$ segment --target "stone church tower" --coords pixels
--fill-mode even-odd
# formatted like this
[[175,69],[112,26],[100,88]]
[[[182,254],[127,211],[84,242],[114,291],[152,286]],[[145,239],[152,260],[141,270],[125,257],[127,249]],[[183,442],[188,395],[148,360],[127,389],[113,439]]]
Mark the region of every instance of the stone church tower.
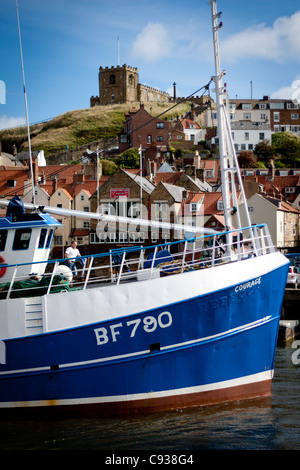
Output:
[[90,106],[118,104],[122,103],[143,102],[168,102],[170,99],[170,95],[166,93],[148,86],[139,84],[139,76],[138,69],[124,64],[123,66],[99,68],[99,96],[92,96],[90,99]]
[[123,66],[111,67],[100,67],[99,72],[99,97],[91,97],[91,106],[100,105],[106,105],[120,103],[134,102],[138,101],[138,90],[137,86],[139,81],[138,69],[124,64]]

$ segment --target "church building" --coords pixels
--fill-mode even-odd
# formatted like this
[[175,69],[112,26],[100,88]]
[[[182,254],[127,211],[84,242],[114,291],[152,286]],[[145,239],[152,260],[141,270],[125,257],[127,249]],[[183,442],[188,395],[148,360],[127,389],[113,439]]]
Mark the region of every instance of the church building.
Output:
[[101,105],[121,104],[125,103],[140,102],[144,103],[149,102],[156,102],[167,103],[171,100],[171,96],[167,93],[159,90],[139,83],[139,76],[138,69],[124,64],[123,66],[99,68],[99,96],[92,96],[90,99],[90,107]]

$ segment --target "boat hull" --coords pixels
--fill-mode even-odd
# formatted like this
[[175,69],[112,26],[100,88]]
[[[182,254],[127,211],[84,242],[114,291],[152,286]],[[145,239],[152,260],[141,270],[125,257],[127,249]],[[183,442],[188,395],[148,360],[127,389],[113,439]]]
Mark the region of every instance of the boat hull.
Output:
[[[104,415],[126,415],[136,413],[146,413],[270,395],[281,308],[286,280],[288,264],[281,260],[277,267],[245,282],[232,284],[229,278],[227,287],[165,305],[158,308],[153,308],[95,323],[43,334],[4,341],[6,348],[6,364],[0,364],[0,408],[40,408],[55,407],[62,410],[93,409]],[[139,289],[146,288],[147,282],[138,284]],[[239,264],[232,263],[232,269]]]

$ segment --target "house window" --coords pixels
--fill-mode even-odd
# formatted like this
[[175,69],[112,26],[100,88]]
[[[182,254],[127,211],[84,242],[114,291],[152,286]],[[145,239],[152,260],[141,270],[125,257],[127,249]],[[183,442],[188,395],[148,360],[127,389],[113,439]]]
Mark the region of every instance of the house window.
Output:
[[299,118],[299,114],[297,113],[292,113],[291,115],[291,119],[294,120],[298,120]]
[[155,205],[155,211],[156,219],[160,221],[167,220],[168,209],[168,205],[167,202],[156,202]]
[[128,217],[135,218],[139,217],[140,207],[140,206],[139,202],[129,202],[128,205]]
[[278,112],[274,112],[274,122],[279,122],[280,120],[280,113]]
[[261,114],[260,117],[261,120],[264,121],[266,120],[266,114]]
[[84,206],[83,209],[83,211],[88,212],[89,212],[89,207],[88,206]]
[[83,228],[88,229],[89,229],[89,223],[90,222],[86,221],[84,222],[83,223]]
[[259,133],[259,140],[264,140],[265,138],[265,133]]
[[249,140],[249,132],[245,132],[245,140]]
[[287,109],[297,109],[299,108],[299,104],[298,103],[290,102],[292,103],[287,103]]
[[161,136],[157,136],[156,140],[160,142],[164,140],[165,139]]
[[282,102],[272,102],[274,103],[270,103],[270,109],[284,109],[284,103]]
[[116,208],[116,203],[113,203],[106,202],[102,203],[102,211],[104,215],[117,215]]
[[248,109],[252,109],[252,104],[250,103],[243,103],[242,105],[242,109],[246,109],[244,110]]
[[248,211],[249,213],[253,213],[254,211],[253,206],[248,206]]
[[114,103],[115,101],[115,96],[113,93],[111,96],[111,102]]
[[16,180],[7,180],[7,187],[15,187],[17,182]]
[[54,239],[54,244],[57,245],[63,245],[63,237],[61,236],[55,236]]
[[81,195],[81,201],[84,201],[84,195]]
[[190,211],[192,212],[196,212],[198,209],[198,204],[194,202],[190,203]]
[[243,119],[246,120],[251,120],[251,113],[243,113]]
[[152,141],[152,135],[149,134],[147,137],[147,143],[151,143]]
[[162,122],[157,122],[156,124],[156,128],[164,128],[164,123]]
[[59,205],[58,203],[56,207],[58,208],[62,208],[63,207],[61,203],[59,203]]

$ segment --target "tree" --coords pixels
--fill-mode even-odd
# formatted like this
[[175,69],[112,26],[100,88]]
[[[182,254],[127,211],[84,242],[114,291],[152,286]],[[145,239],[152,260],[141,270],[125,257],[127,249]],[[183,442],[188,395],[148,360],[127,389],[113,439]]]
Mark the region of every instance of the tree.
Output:
[[242,150],[238,158],[240,168],[256,168],[257,164],[256,166],[257,159],[252,151],[250,151]]
[[131,148],[122,153],[116,160],[117,165],[121,166],[126,169],[131,169],[138,168],[139,166],[139,162],[140,158],[139,156],[139,152],[137,148]]
[[295,134],[291,132],[281,132],[273,134],[272,139],[273,144],[277,151],[281,156],[281,161],[287,166],[300,167],[300,137]]
[[176,159],[181,159],[183,156],[183,150],[180,148],[176,148],[174,152],[174,155]]
[[269,140],[266,139],[261,141],[255,146],[254,152],[256,156],[257,154],[258,159],[264,162],[265,163],[269,161],[270,159],[274,159],[274,156],[276,152],[276,150]]
[[105,175],[111,175],[117,171],[118,167],[115,163],[109,160],[103,159],[102,161],[101,159],[102,169],[102,174]]

